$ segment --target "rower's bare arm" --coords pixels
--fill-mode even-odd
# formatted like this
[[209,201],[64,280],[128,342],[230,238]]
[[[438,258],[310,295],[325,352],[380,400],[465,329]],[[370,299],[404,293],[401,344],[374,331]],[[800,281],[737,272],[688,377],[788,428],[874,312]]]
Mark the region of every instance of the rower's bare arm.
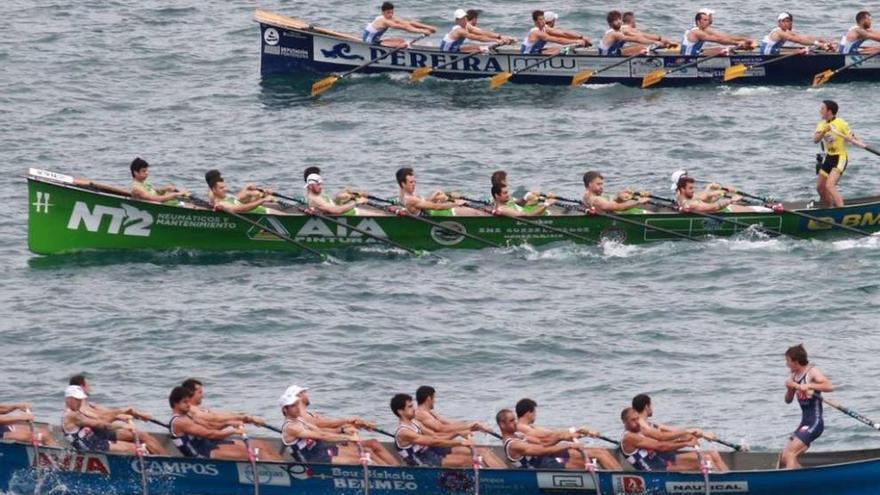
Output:
[[832,383],[818,368],[814,368],[810,370],[811,376],[811,380],[809,384],[810,389],[822,392],[833,392],[834,388]]
[[861,38],[862,36],[864,39],[876,41],[880,41],[880,32],[876,32],[872,30],[867,30],[860,28],[857,32]]
[[11,404],[9,405],[0,405],[0,415],[7,414],[16,410],[26,411],[30,406],[26,404]]
[[19,414],[17,415],[0,417],[0,425],[8,425],[27,422],[33,420],[33,414]]
[[450,448],[460,446],[463,444],[463,440],[458,439],[424,435],[419,435],[413,432],[412,433],[414,438],[410,442],[420,445],[432,447]]
[[132,186],[131,191],[130,190],[132,197],[146,201],[157,202],[162,202],[171,200],[179,197],[183,195],[183,193],[179,192],[168,191],[164,189],[156,189],[160,194],[153,194],[148,192],[139,186]]
[[571,447],[570,444],[565,444],[543,445],[520,441],[521,442],[516,442],[511,446],[517,455],[538,456],[551,455],[561,453],[566,451]]
[[537,38],[544,41],[558,44],[562,45],[566,45],[571,43],[573,39],[561,37],[551,35],[544,32],[540,32],[537,34]]
[[174,425],[177,429],[176,434],[183,434],[215,440],[222,440],[234,434],[234,430],[217,429],[207,428],[194,421],[189,420],[185,418],[178,418]]
[[319,198],[312,198],[310,201],[310,205],[324,213],[334,215],[341,215],[356,207],[356,203],[353,201],[340,205],[329,203]]
[[79,412],[68,418],[72,423],[78,427],[86,427],[102,429],[113,429],[112,422],[90,417]]
[[675,451],[683,447],[687,446],[690,442],[683,441],[677,442],[661,441],[646,437],[639,437],[632,435],[627,435],[626,441],[629,448],[628,450],[632,450],[633,448],[653,450],[663,452]]
[[321,429],[315,429],[307,430],[303,428],[299,430],[296,434],[299,438],[305,438],[322,441],[336,443],[344,443],[352,440],[352,437],[349,435],[337,433]]

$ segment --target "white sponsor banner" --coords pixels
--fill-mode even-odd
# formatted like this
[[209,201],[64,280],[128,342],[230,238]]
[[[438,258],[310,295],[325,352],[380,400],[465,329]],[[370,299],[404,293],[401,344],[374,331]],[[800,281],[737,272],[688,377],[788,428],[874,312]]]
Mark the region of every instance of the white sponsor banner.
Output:
[[[283,486],[287,487],[291,486],[291,480],[286,468],[284,465],[257,463],[258,480],[260,485],[275,486]],[[254,484],[253,468],[250,463],[237,463],[238,476],[240,484],[246,484],[250,485]]]
[[[666,492],[670,494],[683,495],[702,495],[707,493],[704,481],[673,482],[671,481],[665,483]],[[748,481],[709,481],[709,492],[714,494],[723,493],[749,493]]]
[[565,471],[558,472],[537,472],[538,489],[561,489],[579,491],[595,491],[595,484],[593,478],[589,473],[585,473]]

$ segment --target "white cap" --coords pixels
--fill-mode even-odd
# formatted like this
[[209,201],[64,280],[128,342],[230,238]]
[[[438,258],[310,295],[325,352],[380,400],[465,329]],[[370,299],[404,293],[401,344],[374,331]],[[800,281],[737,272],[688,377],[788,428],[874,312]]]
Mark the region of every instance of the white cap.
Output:
[[278,404],[280,407],[284,407],[292,405],[298,403],[299,399],[296,394],[291,394],[289,390],[281,395],[278,400]]
[[787,12],[783,12],[779,14],[777,18],[777,21],[781,21],[792,18],[791,14]]
[[685,170],[678,170],[673,172],[671,176],[671,189],[673,192],[677,190],[677,185],[679,180],[683,177],[687,176],[688,172]]
[[82,400],[88,397],[82,387],[77,385],[71,385],[65,388],[65,398],[70,397]]
[[311,184],[321,184],[324,182],[319,174],[311,173],[313,174],[308,175],[306,179],[306,182],[304,186],[306,188]]
[[305,391],[309,390],[308,387],[301,387],[297,385],[291,385],[286,389],[285,394],[290,394],[293,396],[297,396],[301,393]]
[[463,9],[457,9],[454,13],[454,20],[458,20],[467,16],[467,12]]
[[551,22],[556,20],[559,18],[558,14],[552,11],[548,11],[544,13],[544,18],[546,22]]
[[702,8],[697,12],[699,13],[709,15],[711,16],[714,15],[715,11],[711,9],[706,8]]

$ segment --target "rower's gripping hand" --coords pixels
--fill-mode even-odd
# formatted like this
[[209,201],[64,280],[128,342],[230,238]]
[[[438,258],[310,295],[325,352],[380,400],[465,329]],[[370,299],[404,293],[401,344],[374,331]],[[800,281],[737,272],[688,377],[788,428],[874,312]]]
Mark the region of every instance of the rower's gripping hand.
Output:
[[263,426],[266,424],[265,420],[259,417],[245,415],[243,422],[253,424],[257,426]]
[[17,409],[25,413],[30,413],[31,407],[30,403],[20,403],[16,405],[16,409]]

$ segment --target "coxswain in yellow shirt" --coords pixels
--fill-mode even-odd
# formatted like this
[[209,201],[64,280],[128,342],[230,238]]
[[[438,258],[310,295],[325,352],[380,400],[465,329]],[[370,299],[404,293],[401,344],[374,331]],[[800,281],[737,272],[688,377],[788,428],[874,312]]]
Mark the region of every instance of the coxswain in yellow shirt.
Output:
[[820,113],[822,120],[818,123],[813,136],[813,141],[820,144],[822,153],[817,154],[817,164],[816,169],[817,177],[816,188],[825,206],[842,207],[845,202],[837,189],[837,185],[848,164],[848,159],[846,143],[849,142],[861,146],[865,146],[851,131],[847,123],[837,116],[839,108],[837,102],[830,100],[824,100],[820,106]]

